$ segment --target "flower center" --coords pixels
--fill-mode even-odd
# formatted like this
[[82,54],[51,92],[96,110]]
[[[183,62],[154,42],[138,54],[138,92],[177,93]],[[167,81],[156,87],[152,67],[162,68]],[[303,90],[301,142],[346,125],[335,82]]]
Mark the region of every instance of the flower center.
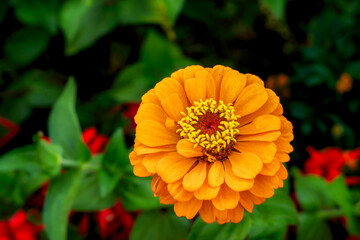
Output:
[[226,105],[221,101],[217,102],[212,99],[208,99],[205,101],[200,100],[199,102],[195,101],[193,106],[187,108],[187,113],[182,112],[183,117],[179,122],[180,128],[176,131],[180,133],[180,136],[187,139],[194,144],[194,148],[199,145],[204,148],[204,152],[206,160],[212,162],[216,160],[222,160],[226,158],[231,151],[236,140],[235,136],[240,132],[237,128],[239,124],[237,121],[238,115],[235,115],[235,110],[231,103]]

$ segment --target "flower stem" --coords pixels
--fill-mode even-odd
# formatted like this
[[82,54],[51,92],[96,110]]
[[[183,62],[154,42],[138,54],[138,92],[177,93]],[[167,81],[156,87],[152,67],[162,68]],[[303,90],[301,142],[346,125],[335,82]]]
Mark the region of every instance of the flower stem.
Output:
[[341,217],[345,215],[343,211],[340,209],[329,209],[325,210],[322,210],[317,213],[317,215],[319,218],[323,218],[327,219],[332,218]]

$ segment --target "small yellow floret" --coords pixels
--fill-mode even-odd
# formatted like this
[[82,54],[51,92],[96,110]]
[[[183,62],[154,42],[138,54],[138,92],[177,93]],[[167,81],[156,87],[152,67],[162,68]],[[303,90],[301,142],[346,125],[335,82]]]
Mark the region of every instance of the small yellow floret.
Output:
[[[204,101],[200,100],[199,102],[195,101],[193,106],[187,108],[187,114],[182,112],[183,118],[178,122],[181,128],[177,130],[182,138],[187,138],[190,142],[194,143],[194,147],[199,145],[205,149],[208,153],[219,153],[224,150],[225,150],[228,145],[236,142],[235,136],[240,132],[237,128],[239,124],[236,119],[241,117],[235,114],[235,110],[231,103],[225,105],[222,100],[217,103],[214,99],[208,99]],[[210,135],[205,131],[198,128],[202,125],[201,117],[206,117],[207,115],[210,119],[213,115],[219,122],[216,131]]]

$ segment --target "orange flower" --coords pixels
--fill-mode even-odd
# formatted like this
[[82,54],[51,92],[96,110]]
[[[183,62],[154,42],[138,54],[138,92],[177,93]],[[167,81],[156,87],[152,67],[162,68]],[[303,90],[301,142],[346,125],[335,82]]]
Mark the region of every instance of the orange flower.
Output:
[[252,212],[254,204],[260,204],[273,195],[276,188],[283,186],[283,180],[287,178],[287,171],[282,163],[289,161],[289,154],[293,149],[289,142],[293,140],[292,125],[282,114],[283,110],[278,98],[272,90],[265,88],[262,79],[250,74],[242,74],[228,67],[218,66],[211,68],[204,68],[200,66],[191,66],[175,72],[169,77],[162,80],[142,97],[142,102],[135,118],[137,124],[134,150],[129,156],[135,175],[142,177],[153,176],[152,189],[162,204],[174,204],[175,213],[191,220],[198,212],[204,221],[210,223],[216,221],[220,223],[241,221],[245,210]]
[[351,90],[352,88],[353,83],[353,79],[351,77],[348,73],[344,73],[342,74],[341,74],[340,78],[336,83],[336,90],[340,93],[342,94]]

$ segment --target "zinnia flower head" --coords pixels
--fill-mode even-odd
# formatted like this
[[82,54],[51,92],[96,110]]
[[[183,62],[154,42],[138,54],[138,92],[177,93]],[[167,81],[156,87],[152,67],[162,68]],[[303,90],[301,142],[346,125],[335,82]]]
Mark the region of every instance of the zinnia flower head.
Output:
[[289,154],[293,149],[289,142],[293,140],[292,125],[283,115],[283,110],[278,98],[272,90],[265,88],[262,80],[254,75],[240,73],[228,67],[218,66],[211,68],[204,68],[200,66],[190,66],[175,72],[169,77],[162,80],[142,97],[142,102],[135,118],[137,124],[134,150],[130,154],[130,159],[135,175],[142,177],[153,176],[152,189],[162,204],[174,204],[175,214],[191,219],[198,213],[204,221],[210,223],[216,221],[220,223],[241,221],[245,210],[252,212],[254,204],[260,204],[273,195],[276,188],[283,186],[283,180],[287,178],[287,171],[283,164],[289,160]]

